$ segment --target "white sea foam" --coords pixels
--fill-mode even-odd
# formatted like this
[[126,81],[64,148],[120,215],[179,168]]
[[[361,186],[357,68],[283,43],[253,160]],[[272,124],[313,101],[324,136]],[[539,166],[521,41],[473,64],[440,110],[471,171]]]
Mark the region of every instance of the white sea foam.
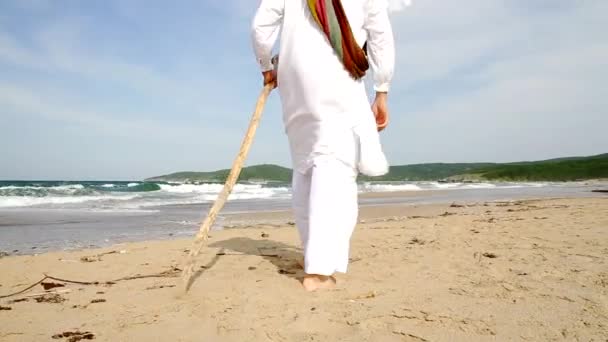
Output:
[[139,183],[129,183],[128,182],[127,187],[134,187],[139,185]]
[[113,184],[104,184],[100,187],[107,188],[112,188],[116,186]]
[[136,194],[129,194],[131,195],[115,196],[75,196],[71,197],[65,196],[48,196],[44,197],[14,196],[4,196],[0,197],[0,208],[10,208],[25,207],[47,205],[54,205],[73,204],[98,201],[116,200],[121,201],[129,201],[140,196]]
[[79,190],[84,189],[84,186],[81,184],[70,184],[68,185],[55,186],[49,188],[51,189],[58,190]]
[[[230,194],[228,200],[262,199],[277,198],[275,199],[284,198],[289,198],[290,192],[288,188],[260,188],[258,189],[252,189],[241,191],[236,191]],[[216,199],[219,193],[212,194],[206,194],[199,197],[198,198],[205,201],[212,201]]]
[[470,184],[467,184],[463,186],[463,188],[470,189],[487,189],[494,188],[498,187],[494,184],[486,183],[474,183]]
[[430,182],[432,183],[428,183],[433,187],[439,189],[450,189],[457,188],[462,186],[462,183],[448,183]]
[[[202,184],[198,185],[194,184],[183,184],[177,185],[159,184],[161,191],[172,193],[215,193],[213,192],[219,193],[222,188],[222,184]],[[236,190],[237,187],[235,186],[234,190]]]
[[[186,184],[171,186],[160,184],[162,190],[157,192],[145,193],[139,199],[119,204],[123,208],[137,209],[169,205],[183,205],[204,203],[215,201],[224,184],[202,184],[198,185]],[[286,187],[263,187],[259,185],[243,184],[237,184],[229,196],[227,201],[242,200],[269,199],[289,199],[291,195],[290,188]]]
[[448,190],[471,189],[493,189],[498,188],[502,189],[513,188],[540,187],[547,186],[547,183],[508,183],[504,184],[482,183],[451,183],[429,182],[416,182],[414,183],[391,184],[381,183],[365,183],[360,186],[360,191],[365,192],[384,192],[407,191]]
[[21,189],[30,190],[41,190],[45,189],[50,190],[79,190],[84,189],[84,186],[80,184],[71,184],[67,185],[64,185],[48,187],[36,186],[12,186],[14,185],[8,186],[0,187],[0,189],[13,190],[23,190]]
[[365,183],[361,188],[362,191],[367,192],[385,192],[406,191],[419,191],[423,190],[421,187],[415,184],[375,184]]
[[[159,184],[162,191],[173,193],[193,193],[216,194],[220,192],[224,186],[224,184],[206,183],[204,184],[181,184],[177,185]],[[236,184],[233,189],[233,193],[248,192],[253,192],[258,191],[265,192],[268,190],[277,189],[281,188],[266,188],[259,184]]]
[[0,187],[0,190],[8,190],[21,189],[25,187],[22,187],[14,186],[10,185],[12,186],[6,186]]
[[545,187],[551,184],[547,183],[520,183],[521,185],[529,187]]

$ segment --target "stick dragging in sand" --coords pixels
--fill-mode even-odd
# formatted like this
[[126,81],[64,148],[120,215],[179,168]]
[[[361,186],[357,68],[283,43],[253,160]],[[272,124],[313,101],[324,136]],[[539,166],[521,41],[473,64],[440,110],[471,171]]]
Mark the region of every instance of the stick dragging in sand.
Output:
[[184,265],[182,276],[184,293],[187,292],[191,285],[194,272],[195,259],[198,255],[203,245],[208,239],[208,235],[210,228],[213,224],[219,212],[223,207],[235,184],[238,178],[244,162],[247,156],[260,120],[263,109],[266,101],[275,84],[271,83],[265,85],[259,97],[247,131],[240,148],[238,155],[234,161],[230,172],[223,188],[209,211],[207,216],[201,224],[199,231],[196,235],[191,249]]

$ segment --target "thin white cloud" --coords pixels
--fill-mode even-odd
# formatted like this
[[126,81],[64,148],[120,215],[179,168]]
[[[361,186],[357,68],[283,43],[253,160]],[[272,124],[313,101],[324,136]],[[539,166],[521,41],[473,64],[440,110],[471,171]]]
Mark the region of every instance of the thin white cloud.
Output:
[[[64,125],[77,125],[86,130],[95,131],[108,136],[129,136],[158,141],[172,141],[204,135],[211,137],[225,135],[229,132],[217,127],[211,127],[200,122],[200,126],[187,125],[150,120],[119,117],[115,115],[109,115],[83,104],[77,99],[53,90],[40,88],[22,87],[12,84],[0,83],[0,106],[5,110],[11,110],[22,115],[41,117],[48,120],[59,122]],[[143,117],[147,116],[142,114],[134,117]]]
[[0,59],[7,63],[17,65],[40,68],[44,68],[43,64],[36,56],[26,49],[21,46],[15,38],[8,34],[0,31]]
[[86,82],[100,82],[105,85],[115,84],[138,94],[155,97],[163,97],[166,101],[179,108],[186,108],[196,110],[200,109],[204,101],[209,109],[218,111],[213,107],[214,100],[220,97],[207,91],[222,86],[223,79],[213,79],[212,74],[203,75],[189,79],[177,78],[172,74],[161,72],[154,68],[146,65],[145,61],[128,61],[120,56],[120,45],[109,51],[94,49],[84,49],[82,42],[87,38],[80,35],[85,26],[79,19],[67,18],[59,22],[48,25],[32,36],[33,47],[27,46],[6,32],[0,32],[0,60],[17,67],[66,75],[73,75],[81,78]]

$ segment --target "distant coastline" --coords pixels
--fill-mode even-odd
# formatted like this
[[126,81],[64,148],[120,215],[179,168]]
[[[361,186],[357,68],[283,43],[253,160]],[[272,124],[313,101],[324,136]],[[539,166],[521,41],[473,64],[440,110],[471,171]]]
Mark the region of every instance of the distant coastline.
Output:
[[[432,163],[391,166],[389,173],[385,176],[372,178],[361,176],[360,181],[432,181],[455,182],[504,181],[577,181],[600,179],[608,179],[608,153],[598,155],[582,157],[570,157],[538,161],[506,163]],[[238,181],[245,182],[274,182],[289,183],[291,179],[291,169],[276,165],[267,164],[244,167]],[[197,183],[222,182],[228,177],[229,169],[207,172],[179,172],[148,178],[143,181],[147,182],[166,182]]]

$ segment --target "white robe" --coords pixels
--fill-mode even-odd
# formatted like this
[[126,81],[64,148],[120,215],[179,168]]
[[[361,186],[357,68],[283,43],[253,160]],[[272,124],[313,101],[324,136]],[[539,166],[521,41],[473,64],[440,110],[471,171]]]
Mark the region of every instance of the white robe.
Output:
[[[382,149],[373,114],[367,97],[364,82],[353,80],[345,69],[326,38],[311,17],[306,0],[261,0],[252,24],[252,38],[255,55],[262,71],[272,70],[272,49],[280,33],[280,44],[278,74],[278,85],[283,111],[283,122],[289,141],[294,170],[305,174],[317,156],[332,156],[366,175],[376,176],[388,173],[388,163]],[[387,92],[392,78],[395,58],[393,35],[386,0],[346,0],[342,3],[357,43],[361,46],[367,41],[370,68],[373,75],[373,86],[376,91]]]

